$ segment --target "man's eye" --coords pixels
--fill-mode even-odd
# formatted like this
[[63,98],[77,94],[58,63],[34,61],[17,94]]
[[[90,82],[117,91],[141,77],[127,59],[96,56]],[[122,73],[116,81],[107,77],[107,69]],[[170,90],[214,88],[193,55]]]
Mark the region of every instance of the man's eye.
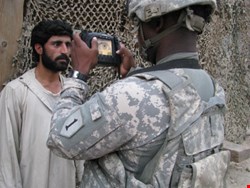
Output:
[[60,46],[61,43],[59,42],[55,42],[53,45],[56,47]]
[[66,45],[69,49],[72,45],[72,43],[66,43]]

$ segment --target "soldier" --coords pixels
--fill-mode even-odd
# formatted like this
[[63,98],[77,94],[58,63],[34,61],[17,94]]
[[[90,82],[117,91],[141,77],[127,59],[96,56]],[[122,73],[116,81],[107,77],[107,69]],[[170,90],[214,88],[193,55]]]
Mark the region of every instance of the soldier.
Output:
[[[120,80],[96,94],[87,100],[88,88],[85,78],[89,71],[96,64],[95,49],[90,49],[80,40],[78,35],[74,35],[72,56],[75,75],[65,83],[61,96],[61,100],[57,103],[52,120],[52,128],[47,143],[48,147],[61,156],[71,159],[85,159],[85,170],[82,180],[81,187],[199,187],[223,187],[230,156],[229,152],[220,149],[224,139],[224,120],[225,100],[224,91],[212,77],[200,67],[197,47],[197,38],[217,6],[215,0],[132,0],[128,2],[128,15],[134,22],[141,54],[144,59],[155,65],[149,68],[137,69],[129,73],[126,78]],[[124,58],[121,67],[121,72],[124,77],[134,62],[130,52],[122,45],[118,53]]]

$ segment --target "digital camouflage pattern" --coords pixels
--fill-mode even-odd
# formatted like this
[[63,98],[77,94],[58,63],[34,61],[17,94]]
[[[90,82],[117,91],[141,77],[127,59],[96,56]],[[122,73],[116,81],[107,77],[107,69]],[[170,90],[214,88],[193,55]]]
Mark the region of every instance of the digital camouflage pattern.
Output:
[[216,9],[216,0],[156,0],[158,1],[152,0],[128,0],[129,14],[130,17],[136,15],[141,21],[146,22],[150,20],[151,18],[160,16],[166,14],[170,12],[176,11],[188,6],[195,5],[209,5],[212,7],[213,11]]
[[[108,87],[102,93],[97,93],[87,100],[88,87],[84,81],[69,79],[65,82],[64,89],[61,94],[62,98],[56,106],[52,120],[52,126],[47,143],[48,147],[60,156],[71,159],[86,159],[84,172],[81,187],[169,187],[171,178],[176,162],[180,140],[178,137],[183,141],[185,152],[192,156],[218,145],[222,144],[224,137],[223,123],[224,95],[223,89],[215,83],[215,95],[208,103],[201,100],[197,92],[192,85],[187,80],[187,76],[183,69],[171,69],[170,71],[180,77],[185,84],[174,91],[174,92],[162,82],[153,76],[144,73],[118,81]],[[163,144],[166,139],[168,140],[158,161],[156,161],[154,167],[150,169],[151,160]],[[211,118],[199,118],[203,111],[211,115]],[[144,176],[146,170],[148,172],[153,170],[153,177],[148,177]],[[211,176],[217,172],[211,171]],[[222,163],[226,164],[224,159]]]
[[179,184],[179,188],[198,188],[202,187],[207,188],[224,188],[225,186],[225,177],[230,160],[230,156],[229,151],[222,151],[220,152],[215,154],[207,157],[204,159],[192,164],[189,168],[185,168],[182,173],[182,175]]

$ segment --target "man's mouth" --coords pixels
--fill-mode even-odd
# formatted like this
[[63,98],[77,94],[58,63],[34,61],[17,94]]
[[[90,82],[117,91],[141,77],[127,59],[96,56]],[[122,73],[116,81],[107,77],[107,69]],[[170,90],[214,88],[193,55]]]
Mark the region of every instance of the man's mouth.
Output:
[[68,57],[65,55],[64,54],[60,55],[60,56],[56,58],[56,61],[60,62],[64,62],[68,63],[70,61]]
[[57,59],[58,62],[67,62],[67,60],[65,59]]

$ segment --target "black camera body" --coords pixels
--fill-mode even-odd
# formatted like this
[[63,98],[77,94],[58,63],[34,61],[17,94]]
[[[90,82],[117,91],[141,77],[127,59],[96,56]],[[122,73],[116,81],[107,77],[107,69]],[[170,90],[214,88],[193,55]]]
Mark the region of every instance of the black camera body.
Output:
[[118,67],[121,63],[121,59],[120,55],[115,52],[120,48],[120,46],[117,37],[109,35],[103,33],[93,32],[89,32],[85,30],[82,30],[80,34],[81,39],[90,47],[91,47],[91,42],[94,36],[95,38],[96,36],[98,43],[98,49],[99,53],[98,58],[98,64],[105,66],[113,66]]

